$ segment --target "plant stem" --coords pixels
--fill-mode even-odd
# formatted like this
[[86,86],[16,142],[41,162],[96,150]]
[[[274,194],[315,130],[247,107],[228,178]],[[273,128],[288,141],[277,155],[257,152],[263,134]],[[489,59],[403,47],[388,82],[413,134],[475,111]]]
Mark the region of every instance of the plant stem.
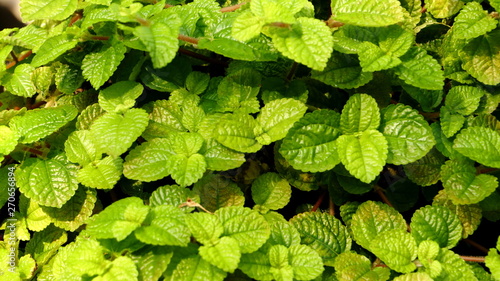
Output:
[[192,37],[180,34],[178,35],[178,39],[186,42],[194,44],[198,44],[199,40],[199,39]]
[[465,261],[473,262],[484,263],[485,261],[485,257],[477,256],[460,256],[460,258],[461,258]]
[[227,63],[222,61],[205,56],[189,50],[183,48],[179,48],[178,52],[192,57],[195,58],[211,63],[221,65],[225,67],[229,66],[228,65]]
[[296,70],[298,66],[298,63],[294,61],[286,78],[288,80],[286,81],[291,81],[295,74]]
[[486,254],[488,254],[488,252],[489,252],[487,248],[481,245],[474,241],[467,238],[468,239],[464,239],[463,241],[474,247],[482,252]]
[[32,51],[30,50],[28,51],[20,56],[21,57],[17,58],[17,62],[15,60],[6,65],[6,69],[9,69],[16,65],[17,63],[18,62],[19,62],[25,59],[31,55],[32,53]]
[[325,21],[326,25],[331,28],[335,28],[340,27],[344,25],[344,23],[334,20],[333,18],[329,18],[329,19]]
[[18,58],[17,57],[13,51],[11,51],[10,54],[12,57],[14,61],[14,62],[18,62]]
[[374,191],[380,196],[383,202],[389,206],[394,208],[393,204],[390,201],[385,194],[383,189],[380,186],[376,185],[374,187]]
[[281,28],[290,28],[291,26],[290,24],[281,22],[272,22],[274,23],[270,23],[269,26],[271,26]]
[[82,18],[82,14],[79,12],[77,13],[75,13],[71,19],[68,25],[70,27],[76,22]]
[[91,39],[94,40],[101,41],[105,41],[109,40],[110,37],[108,36],[91,36]]
[[329,213],[331,216],[335,216],[335,206],[333,201],[330,196],[329,203]]
[[220,9],[220,12],[224,13],[227,12],[231,12],[237,10],[242,6],[246,4],[247,4],[247,2],[243,2],[232,6],[225,7]]
[[319,207],[323,201],[325,196],[326,196],[327,192],[328,191],[324,191],[319,197],[317,201],[311,210],[311,212],[315,212]]
[[489,168],[482,166],[480,166],[476,168],[478,174],[483,174],[497,171],[500,169],[496,168]]

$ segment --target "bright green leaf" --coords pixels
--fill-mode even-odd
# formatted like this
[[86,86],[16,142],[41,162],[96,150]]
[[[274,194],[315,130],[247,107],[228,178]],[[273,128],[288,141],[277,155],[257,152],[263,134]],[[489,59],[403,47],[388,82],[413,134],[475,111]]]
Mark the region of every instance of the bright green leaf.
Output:
[[497,22],[494,18],[488,15],[487,11],[483,10],[482,6],[477,2],[468,2],[463,8],[460,13],[455,19],[453,26],[454,32],[454,36],[461,39],[471,39],[483,35],[492,30],[496,28]]
[[182,281],[205,281],[209,280],[214,281],[223,281],[227,274],[227,273],[211,264],[203,259],[200,255],[190,256],[191,257],[184,258],[180,261],[173,273],[171,280]]
[[245,161],[245,155],[225,147],[214,140],[212,139],[207,141],[206,146],[201,153],[205,158],[207,165],[207,169],[217,171],[223,171],[233,169],[241,166]]
[[149,207],[144,205],[141,199],[137,197],[129,197],[115,202],[98,214],[91,217],[87,222],[86,231],[92,236],[96,238],[114,238],[119,241],[123,240],[131,233],[142,225],[148,215]]
[[461,9],[464,4],[464,2],[459,0],[425,0],[425,3],[429,12],[435,17],[438,18],[446,18],[450,17],[455,14]]
[[235,206],[243,206],[245,201],[244,195],[240,188],[233,182],[219,175],[213,174],[205,176],[194,185],[193,192],[200,197],[200,203],[208,210],[213,212],[222,207]]
[[500,134],[499,134],[491,129],[482,127],[469,127],[469,128],[462,130],[457,136],[452,147],[462,154],[484,165],[496,168],[500,168]]
[[21,14],[24,21],[41,20],[51,19],[52,20],[63,20],[70,16],[77,9],[78,1],[76,0],[26,0],[21,2],[20,7]]
[[472,76],[481,82],[488,85],[496,85],[500,83],[500,30],[496,30],[489,33],[471,40],[463,49],[460,55],[463,61],[462,67]]
[[445,104],[450,111],[458,113],[464,115],[469,115],[473,113],[478,107],[480,102],[481,97],[487,93],[486,91],[480,88],[469,86],[456,86],[451,88],[446,97]]
[[323,171],[331,169],[337,165],[340,161],[337,151],[337,147],[335,141],[340,135],[340,116],[336,111],[326,109],[324,110],[318,110],[307,114],[292,126],[279,149],[279,153],[296,169],[313,172]]
[[386,162],[388,151],[388,144],[386,139],[379,131],[373,130],[368,130],[356,135],[343,135],[338,138],[337,143],[339,156],[346,169],[354,176],[362,181],[362,182],[369,183],[375,179],[382,170]]
[[[185,216],[185,221],[191,232],[194,238],[202,244],[212,246],[219,243],[219,238],[222,234],[224,230],[222,224],[216,216],[212,214],[204,213],[192,213]],[[211,260],[206,260],[209,262]]]
[[81,164],[82,165],[86,165],[91,162],[100,159],[101,155],[98,151],[90,135],[90,131],[86,130],[81,130],[79,131],[75,131],[71,133],[65,143],[65,149],[66,155],[69,161]]
[[106,281],[108,280],[121,281],[138,280],[138,272],[135,264],[129,257],[125,256],[119,256],[110,263],[106,269],[103,274],[93,279],[93,280],[98,281]]
[[290,199],[291,195],[291,187],[287,181],[275,173],[267,173],[258,177],[252,184],[252,197],[255,203],[259,206],[272,210],[277,210],[282,208],[287,205]]
[[171,143],[166,139],[156,138],[142,144],[134,148],[127,156],[123,165],[123,173],[127,178],[149,182],[161,179],[169,175],[168,159],[175,153],[172,150]]
[[393,69],[400,79],[413,86],[429,90],[441,90],[443,86],[444,76],[441,66],[438,62],[423,49],[418,47],[412,47],[406,54],[401,57],[402,62],[403,63]]
[[314,70],[311,74],[313,78],[331,86],[343,89],[349,89],[359,87],[366,84],[373,78],[373,74],[369,72],[364,72],[359,63],[359,61],[355,56],[338,52],[334,52],[330,58],[325,69],[322,72]]
[[435,281],[458,280],[466,280],[477,281],[477,279],[474,275],[474,273],[469,265],[457,254],[447,249],[441,248],[439,253],[435,260],[441,262],[442,271],[440,275],[434,278]]
[[37,51],[35,56],[32,61],[31,65],[36,67],[50,63],[69,50],[73,48],[77,45],[78,41],[72,38],[67,34],[62,34],[55,36],[48,39],[41,45]]
[[[231,32],[232,37],[238,40],[243,41],[247,41],[258,36],[260,34],[265,23],[265,21],[261,18],[252,14],[252,12],[247,10],[239,15],[233,22],[233,26]],[[254,6],[256,4],[251,4]]]
[[157,100],[151,104],[151,108],[148,110],[149,116],[149,123],[146,129],[143,134],[143,137],[149,140],[156,137],[164,137],[172,132],[187,131],[182,122],[183,120],[183,113],[178,105],[170,101],[166,100]]
[[391,0],[365,0],[356,5],[348,0],[338,0],[332,2],[331,6],[332,10],[332,17],[337,21],[354,25],[365,26],[386,26],[403,21],[404,17],[403,9],[399,1]]
[[224,271],[232,273],[238,266],[240,259],[241,255],[238,242],[234,239],[226,236],[219,239],[217,243],[213,245],[204,245],[199,248],[199,254],[203,259],[211,264],[216,266]]
[[185,213],[176,206],[168,205],[160,205],[151,208],[151,210],[139,228],[135,229],[134,233],[137,239],[145,243],[155,245],[187,246],[190,240],[190,232],[185,222]]
[[339,281],[353,281],[357,280],[370,281],[385,281],[389,279],[390,271],[388,268],[375,267],[372,271],[372,266],[370,260],[366,257],[362,255],[357,254],[353,252],[346,252],[341,254],[336,258],[333,266],[335,267],[335,273]]
[[298,280],[311,280],[317,277],[323,272],[324,268],[322,264],[322,260],[318,253],[309,247],[305,245],[292,245],[289,249],[288,254],[289,258],[289,262],[292,268],[293,268],[294,278]]
[[61,229],[53,226],[51,226],[40,232],[35,232],[33,236],[30,240],[26,245],[26,254],[30,254],[34,258],[35,258],[38,264],[44,264],[48,261],[55,255],[57,251],[67,240],[67,233]]
[[298,214],[289,221],[295,226],[299,232],[301,237],[301,243],[307,245],[316,250],[323,260],[324,265],[333,266],[333,262],[338,255],[342,253],[350,250],[352,241],[345,226],[336,218],[326,213],[312,212]]
[[431,240],[437,242],[441,248],[452,248],[462,239],[462,226],[459,219],[452,211],[445,207],[441,206],[427,206],[417,210],[412,217],[410,226],[412,231],[411,232],[417,243],[427,240]]
[[0,125],[0,154],[8,155],[16,146],[19,138],[19,136],[16,131],[11,130],[8,126]]
[[23,97],[31,97],[36,93],[36,89],[32,81],[32,74],[34,70],[34,67],[28,64],[21,64],[16,66],[13,72],[11,71],[4,72],[4,73],[0,78],[0,82],[3,87],[10,92],[15,95]]
[[416,269],[416,265],[412,262],[417,256],[417,244],[414,238],[405,230],[397,230],[390,230],[379,233],[369,245],[369,249],[388,266],[395,271],[403,273],[409,273]]
[[410,273],[402,275],[399,276],[392,280],[397,281],[435,281],[427,273],[423,272],[417,272],[413,273]]
[[121,177],[123,168],[123,159],[118,157],[119,158],[113,158],[112,156],[108,156],[101,160],[98,160],[85,166],[78,171],[77,177],[79,182],[86,186],[99,189],[112,189],[116,184]]
[[136,82],[130,81],[120,81],[110,86],[105,89],[100,91],[99,96],[99,104],[101,108],[108,112],[118,112],[126,110],[134,106],[135,104],[135,100],[142,94],[144,87],[140,84]]
[[263,146],[257,142],[255,131],[258,125],[258,124],[252,116],[240,114],[236,115],[228,114],[222,117],[216,125],[215,132],[215,138],[218,142],[227,147],[240,152],[251,153],[258,151]]
[[192,184],[196,182],[201,178],[206,170],[206,162],[203,155],[196,153],[188,156],[181,154],[177,154],[172,156],[167,160],[168,164],[168,171],[170,171],[171,176],[179,185],[183,186],[187,186]]
[[344,134],[352,134],[378,128],[380,123],[380,115],[378,106],[374,98],[366,94],[356,94],[351,96],[343,108],[340,120],[340,128]]
[[92,85],[95,89],[99,89],[112,75],[116,70],[121,61],[124,59],[127,48],[121,43],[116,43],[103,46],[100,50],[96,52],[88,53],[84,58],[82,62],[82,72],[84,77],[89,80]]

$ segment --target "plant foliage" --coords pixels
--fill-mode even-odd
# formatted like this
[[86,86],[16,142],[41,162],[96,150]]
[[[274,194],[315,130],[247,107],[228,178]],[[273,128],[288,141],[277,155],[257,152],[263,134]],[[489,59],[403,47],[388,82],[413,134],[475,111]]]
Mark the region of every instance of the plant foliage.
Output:
[[[20,7],[25,27],[0,30],[0,124],[0,204],[9,218],[3,221],[4,239],[0,244],[2,280],[208,280],[212,281],[233,280],[399,280],[500,280],[499,202],[500,136],[500,54],[499,1],[415,0],[308,1],[302,0],[21,0]],[[463,241],[476,245],[468,239],[479,240],[489,251],[473,259],[465,254],[476,251]]]

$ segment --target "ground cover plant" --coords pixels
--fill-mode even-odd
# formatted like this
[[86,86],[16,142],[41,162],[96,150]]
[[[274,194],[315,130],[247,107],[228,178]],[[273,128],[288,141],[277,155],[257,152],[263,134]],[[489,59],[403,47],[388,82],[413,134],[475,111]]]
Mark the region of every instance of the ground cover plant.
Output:
[[500,101],[500,1],[421,0],[337,0],[327,1],[287,0],[194,0],[21,0],[21,11],[26,27],[0,30],[0,83],[4,89],[0,94],[0,198],[4,235],[0,245],[0,280],[371,280],[500,280],[500,193],[498,187],[500,160],[500,129],[498,105]]

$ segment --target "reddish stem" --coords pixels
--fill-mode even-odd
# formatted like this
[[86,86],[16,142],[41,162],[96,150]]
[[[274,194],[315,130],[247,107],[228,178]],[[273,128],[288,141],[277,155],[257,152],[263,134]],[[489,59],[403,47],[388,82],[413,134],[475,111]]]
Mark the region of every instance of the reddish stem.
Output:
[[484,263],[485,261],[485,257],[477,256],[460,256],[460,258],[461,258],[465,261],[471,262],[475,262]]
[[335,216],[335,206],[333,201],[330,197],[329,202],[329,213],[331,216]]
[[110,39],[110,37],[108,36],[91,36],[92,41],[93,40],[102,41],[106,41]]
[[478,167],[477,169],[477,173],[479,174],[483,174],[497,171],[500,169],[496,168],[492,168]]
[[186,49],[180,48],[179,48],[178,52],[189,56],[195,58],[211,63],[221,65],[225,67],[229,66],[228,65],[227,63],[222,61],[211,58],[197,53]]
[[46,104],[46,101],[40,101],[32,105],[31,106],[30,108],[33,109],[41,107],[42,105]]
[[326,25],[331,28],[335,28],[340,27],[344,25],[344,23],[334,20],[333,18],[329,18],[329,19],[325,21]]
[[277,27],[282,28],[290,28],[291,26],[290,24],[281,22],[272,22],[274,23],[270,23],[269,26]]
[[315,212],[319,207],[323,201],[325,196],[326,196],[327,192],[328,191],[324,191],[319,197],[317,201],[311,210],[311,212]]
[[178,39],[186,42],[194,44],[198,44],[199,40],[199,39],[192,37],[180,34],[178,35]]
[[377,185],[375,185],[374,188],[375,192],[379,195],[384,203],[391,207],[394,207],[392,203],[390,201],[386,196],[382,188]]
[[82,14],[80,13],[75,13],[71,19],[68,25],[70,27],[76,22],[82,18]]
[[32,51],[30,50],[20,56],[17,60],[17,62],[15,61],[13,61],[6,65],[6,69],[8,69],[16,65],[16,63],[21,61],[25,59],[31,55],[32,53]]
[[18,58],[17,57],[13,51],[11,51],[10,54],[15,62],[18,62]]
[[244,5],[248,3],[246,2],[242,2],[242,3],[231,6],[225,7],[220,9],[220,10],[222,13],[235,11],[236,10],[240,8]]
[[467,243],[477,249],[486,254],[488,254],[488,252],[489,252],[487,248],[483,246],[472,240],[468,239],[464,239],[463,241]]

